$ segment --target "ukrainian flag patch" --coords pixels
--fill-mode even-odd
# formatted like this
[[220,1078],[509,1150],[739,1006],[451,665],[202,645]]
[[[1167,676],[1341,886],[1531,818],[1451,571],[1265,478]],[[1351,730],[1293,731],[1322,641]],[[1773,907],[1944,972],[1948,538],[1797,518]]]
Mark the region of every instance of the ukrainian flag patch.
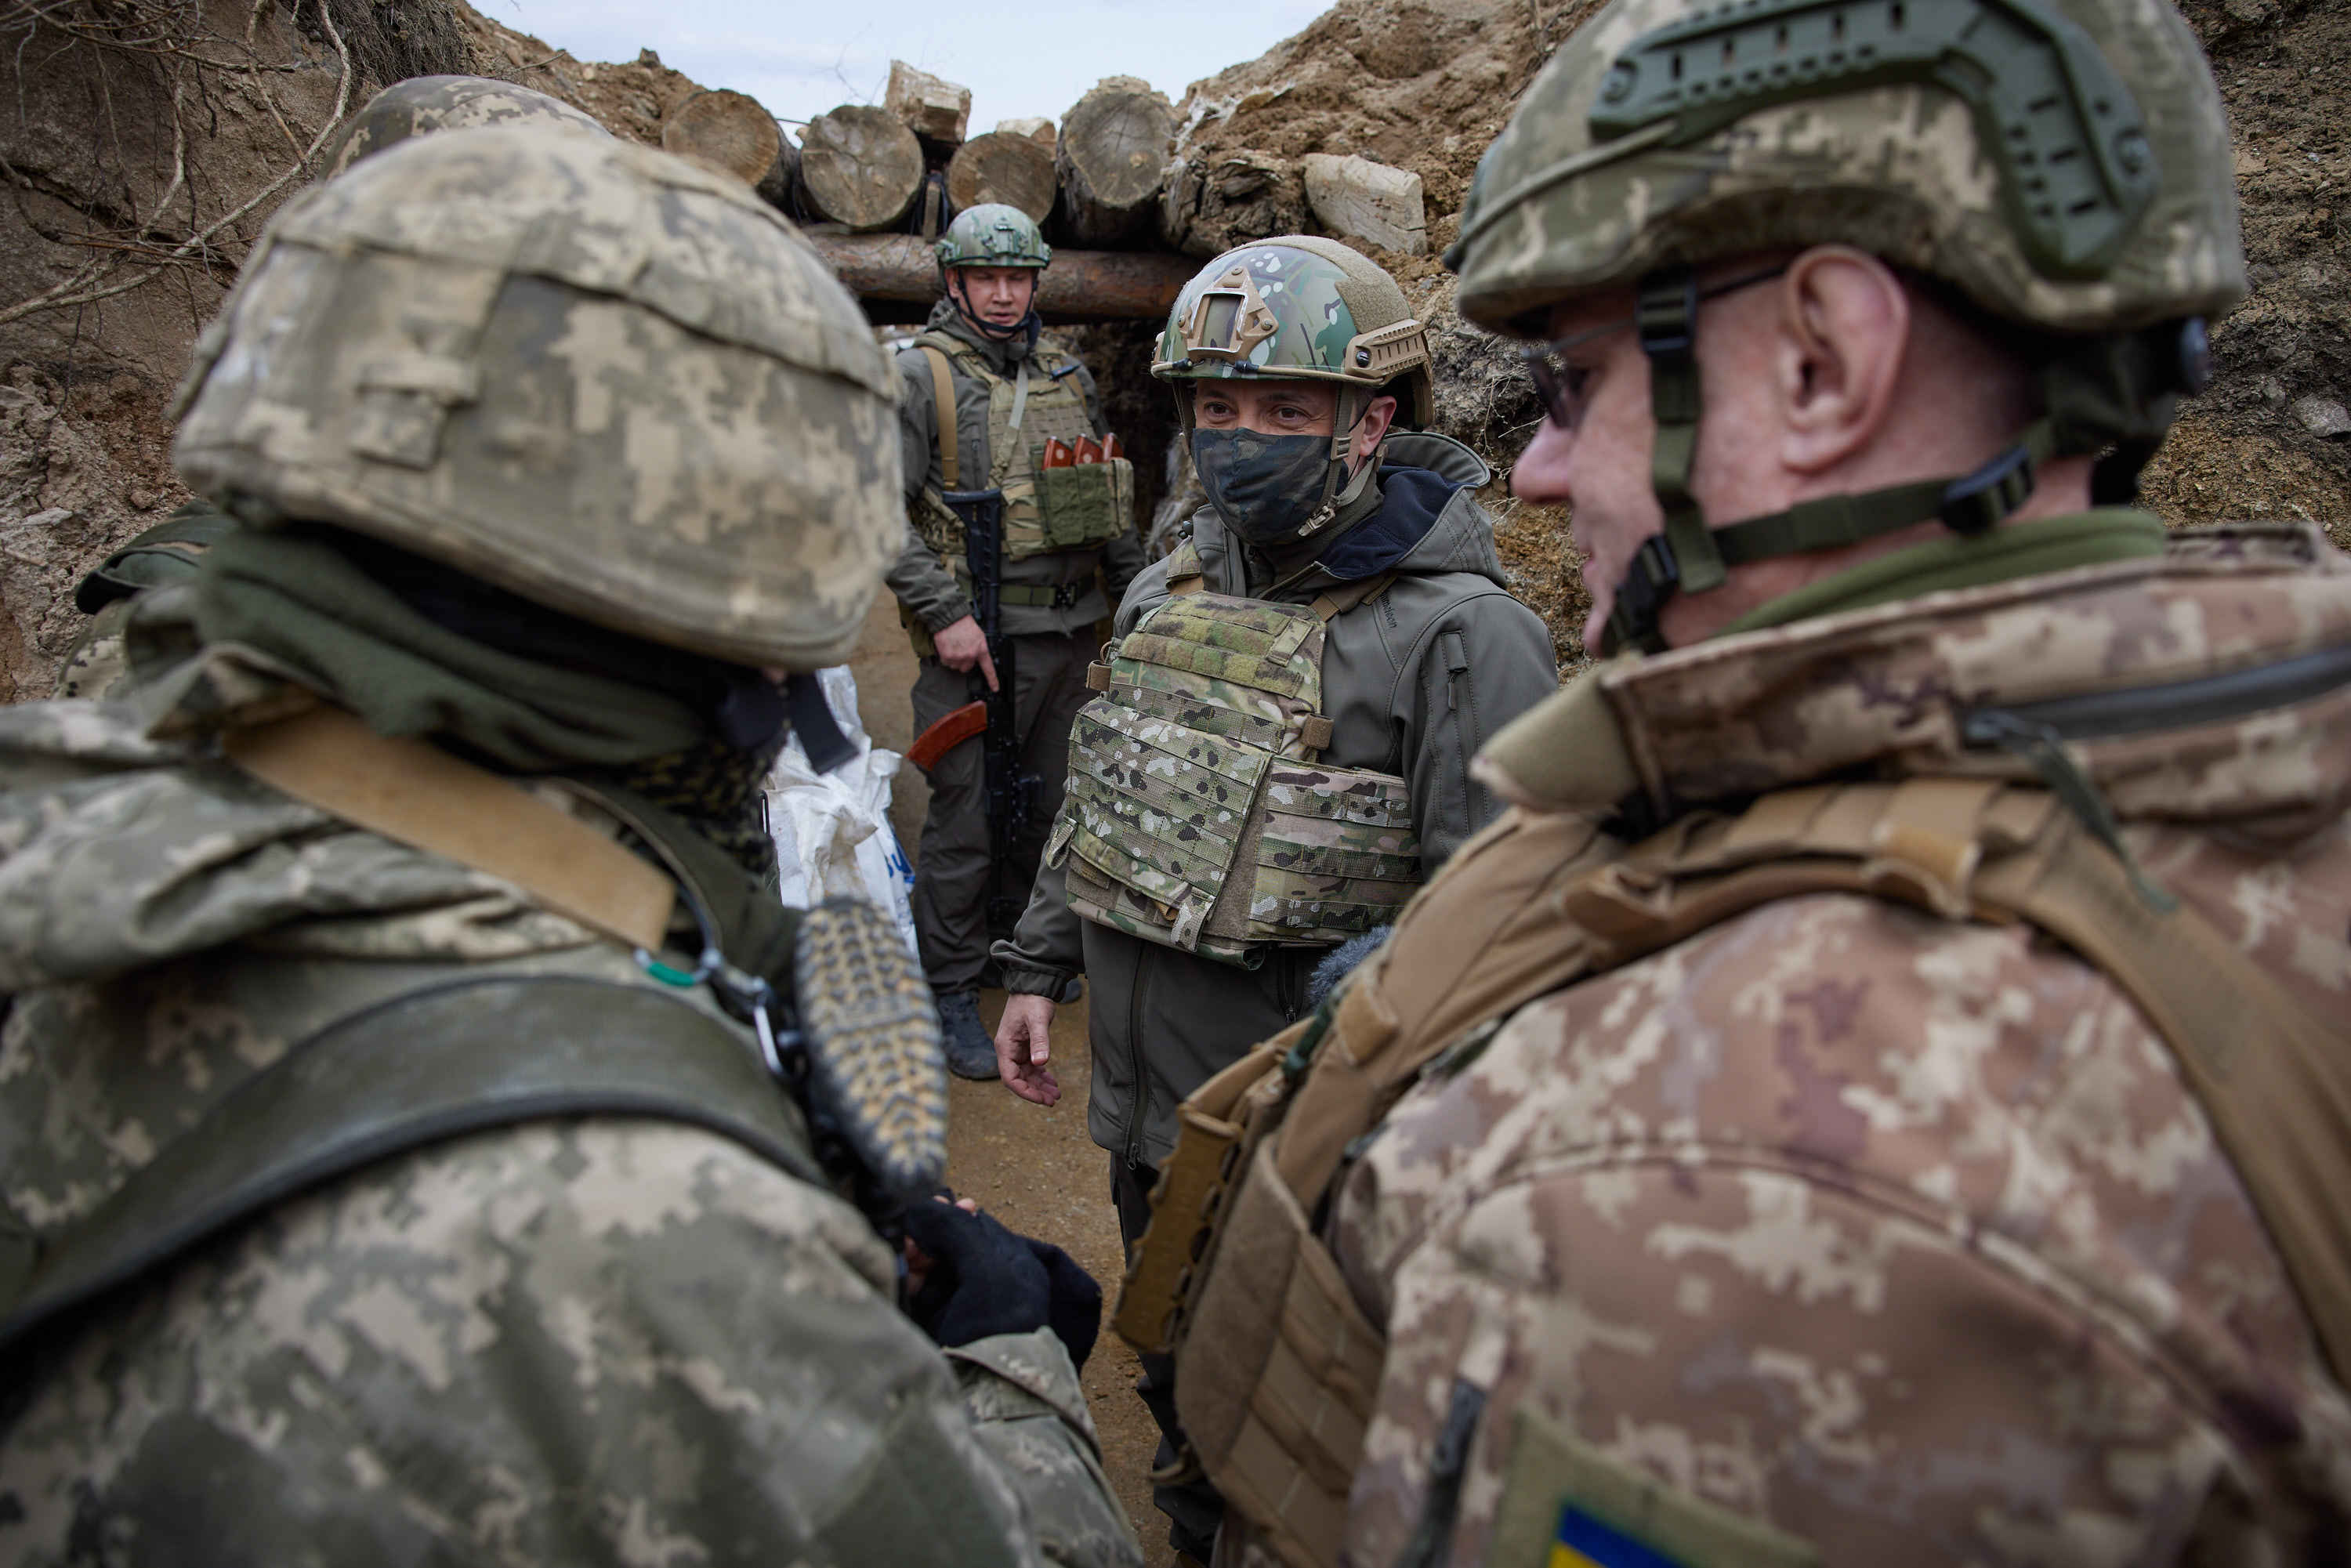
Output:
[[1571,1503],[1562,1509],[1546,1568],[1685,1568],[1681,1563],[1595,1518]]

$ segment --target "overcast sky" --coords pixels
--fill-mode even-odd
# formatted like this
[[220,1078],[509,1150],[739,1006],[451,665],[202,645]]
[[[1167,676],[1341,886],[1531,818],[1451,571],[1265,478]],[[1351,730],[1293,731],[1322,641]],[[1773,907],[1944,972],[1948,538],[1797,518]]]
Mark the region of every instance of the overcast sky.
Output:
[[1159,0],[1037,0],[1017,6],[967,0],[797,0],[783,5],[769,0],[475,0],[487,14],[587,61],[629,60],[645,47],[705,86],[749,92],[778,116],[799,122],[845,102],[880,103],[893,57],[972,89],[971,133],[990,130],[1002,119],[1034,115],[1058,120],[1099,78],[1121,74],[1142,77],[1178,101],[1190,82],[1249,59],[1306,26],[1325,7],[1317,0],[1261,0],[1239,5],[1185,5]]

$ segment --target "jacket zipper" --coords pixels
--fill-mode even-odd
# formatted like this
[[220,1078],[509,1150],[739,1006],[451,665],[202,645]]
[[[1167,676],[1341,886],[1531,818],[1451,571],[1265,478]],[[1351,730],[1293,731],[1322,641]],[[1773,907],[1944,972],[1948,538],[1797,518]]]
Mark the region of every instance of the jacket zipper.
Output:
[[2238,718],[2312,700],[2351,684],[2351,644],[2248,669],[2150,686],[1961,711],[1962,738],[1975,746],[1997,743],[1991,733],[2003,716],[2049,732],[2060,739],[2080,741],[2193,727]]
[[1134,1075],[1123,1158],[1130,1172],[1142,1167],[1143,1137],[1148,1082],[1141,1044],[1145,983],[1154,955],[1150,945],[1141,945],[1134,985],[1131,991],[1128,1040],[1131,1064]]

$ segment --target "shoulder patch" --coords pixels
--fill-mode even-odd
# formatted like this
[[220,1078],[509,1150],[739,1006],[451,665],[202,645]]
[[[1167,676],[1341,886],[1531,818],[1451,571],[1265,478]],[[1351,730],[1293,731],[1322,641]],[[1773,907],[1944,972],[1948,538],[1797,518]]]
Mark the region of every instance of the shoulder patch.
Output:
[[1803,1541],[1689,1494],[1579,1439],[1562,1426],[1522,1403],[1515,1412],[1513,1440],[1487,1563],[1490,1568],[1819,1568],[1819,1552]]

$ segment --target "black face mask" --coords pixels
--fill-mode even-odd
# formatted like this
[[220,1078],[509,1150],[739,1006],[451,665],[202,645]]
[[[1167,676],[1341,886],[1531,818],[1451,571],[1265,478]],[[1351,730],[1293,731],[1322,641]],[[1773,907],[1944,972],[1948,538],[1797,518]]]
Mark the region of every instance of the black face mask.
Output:
[[1262,547],[1293,539],[1324,505],[1331,487],[1331,437],[1325,434],[1271,435],[1243,428],[1213,430],[1194,429],[1190,448],[1200,482],[1220,517],[1245,538]]

